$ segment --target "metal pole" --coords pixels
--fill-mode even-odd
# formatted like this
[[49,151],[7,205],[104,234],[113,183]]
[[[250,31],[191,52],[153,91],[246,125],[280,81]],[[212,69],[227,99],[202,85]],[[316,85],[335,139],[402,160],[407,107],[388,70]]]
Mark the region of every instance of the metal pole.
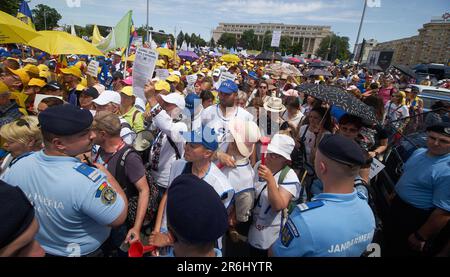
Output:
[[149,0],[147,0],[147,4],[146,17],[146,27],[147,39],[148,44],[149,42],[149,28],[148,24],[149,20]]
[[364,0],[364,5],[363,12],[362,14],[360,23],[356,40],[353,53],[352,62],[355,60],[356,51],[358,42],[364,18],[367,5],[367,0]]
[[44,6],[43,8],[44,18],[44,22],[45,30],[47,30],[46,17],[46,11]]
[[330,38],[328,48],[327,59],[325,60],[329,60],[331,52],[331,43],[333,35],[332,33],[330,36]]

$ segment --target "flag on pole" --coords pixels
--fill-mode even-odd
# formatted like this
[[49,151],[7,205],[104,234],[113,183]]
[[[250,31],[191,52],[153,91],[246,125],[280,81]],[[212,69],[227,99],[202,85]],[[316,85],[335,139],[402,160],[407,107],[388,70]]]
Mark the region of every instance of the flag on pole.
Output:
[[20,6],[16,17],[23,22],[28,25],[32,28],[35,29],[35,28],[32,17],[32,13],[29,7],[27,2],[25,0],[23,1],[22,1]]
[[71,27],[71,35],[76,36],[77,36],[74,24],[72,24]]
[[117,24],[105,38],[97,44],[94,44],[97,48],[103,52],[107,52],[119,48],[127,48],[129,44],[130,40],[130,33],[132,22],[131,18],[132,16],[132,11],[130,10]]
[[93,44],[95,45],[100,43],[104,38],[105,37],[102,37],[96,24],[95,26],[94,24],[92,39],[91,39]]

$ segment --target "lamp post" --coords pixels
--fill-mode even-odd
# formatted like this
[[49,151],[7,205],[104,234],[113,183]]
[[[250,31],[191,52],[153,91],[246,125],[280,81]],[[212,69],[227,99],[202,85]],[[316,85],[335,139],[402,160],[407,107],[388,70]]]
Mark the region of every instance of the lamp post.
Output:
[[356,51],[362,26],[364,18],[367,5],[367,0],[364,0],[364,6],[359,27],[355,44],[352,59],[352,63],[355,59]]
[[43,7],[44,21],[44,26],[45,30],[47,30],[46,15],[46,10],[44,5]]
[[334,35],[333,33],[328,37],[330,37],[329,42],[329,44],[327,50],[328,50],[327,52],[327,56],[326,60],[329,60],[330,59],[331,49],[331,42]]
[[146,30],[147,38],[147,42],[150,43],[149,36],[149,28],[148,24],[149,18],[149,0],[147,0],[147,4],[146,8],[147,6],[146,13]]

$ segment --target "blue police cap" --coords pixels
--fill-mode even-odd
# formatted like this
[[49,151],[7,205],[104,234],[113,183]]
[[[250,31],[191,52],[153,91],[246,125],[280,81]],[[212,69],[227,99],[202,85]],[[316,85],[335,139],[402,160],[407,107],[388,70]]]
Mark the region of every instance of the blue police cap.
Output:
[[450,136],[450,122],[442,122],[430,126],[425,130],[430,131],[432,131],[441,134],[441,135]]
[[216,151],[218,147],[218,140],[217,135],[214,129],[212,129],[206,126],[202,126],[202,127],[197,129],[190,132],[183,132],[182,134],[188,143],[194,143],[203,145],[206,149],[208,149],[212,151]]
[[34,218],[34,209],[27,197],[19,187],[12,186],[0,180],[0,219],[2,223],[0,226],[0,249],[12,242],[28,229]]
[[38,115],[39,123],[41,127],[41,130],[57,135],[66,136],[77,134],[91,126],[93,119],[93,117],[90,111],[86,109],[81,109],[73,105],[69,104],[65,104],[47,108],[47,109]]
[[366,159],[361,147],[354,141],[347,138],[341,135],[325,135],[319,144],[318,148],[320,152],[328,158],[337,162],[351,166],[359,165],[360,166],[366,164]]
[[248,77],[253,78],[251,79],[258,80],[259,79],[256,73],[257,72],[251,71],[248,73]]
[[226,80],[222,82],[218,90],[218,91],[222,93],[229,94],[235,93],[238,91],[238,87],[233,81],[229,80]]
[[228,228],[227,212],[218,194],[208,183],[194,175],[190,174],[183,174],[174,179],[168,190],[167,209],[167,218],[168,226],[180,237],[188,242],[195,243],[201,243],[214,242],[224,234]]

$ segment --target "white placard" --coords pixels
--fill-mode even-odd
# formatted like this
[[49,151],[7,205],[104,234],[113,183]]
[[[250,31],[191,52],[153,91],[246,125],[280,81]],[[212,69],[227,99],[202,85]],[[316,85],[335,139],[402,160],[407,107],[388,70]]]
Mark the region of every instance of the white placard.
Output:
[[169,73],[168,69],[157,69],[155,70],[156,74],[156,78],[157,77],[161,80],[166,80],[170,75],[170,71]]
[[273,31],[272,36],[271,47],[279,47],[281,36],[281,31]]
[[35,112],[37,113],[38,111],[37,109],[39,104],[43,99],[53,97],[63,100],[63,98],[59,96],[48,95],[42,94],[36,94],[33,106]]
[[370,168],[369,176],[369,180],[373,178],[374,177],[385,168],[385,165],[377,159],[375,158],[373,158],[373,161]]
[[219,81],[218,80],[219,85],[219,87],[221,83],[226,80],[230,80],[234,82],[236,78],[237,77],[233,74],[229,72],[222,72],[220,76]]
[[92,59],[88,65],[86,74],[89,75],[93,77],[97,77],[98,75],[99,62]]
[[147,82],[152,79],[153,73],[155,69],[156,62],[158,58],[158,53],[154,50],[147,48],[141,47],[137,49],[135,56],[135,60],[133,68],[133,89],[135,96],[141,98],[145,102],[147,102],[144,92],[144,87]]
[[187,88],[187,92],[189,93],[193,93],[195,90],[194,85],[197,80],[198,77],[197,74],[194,74],[186,76],[187,84],[188,82]]

